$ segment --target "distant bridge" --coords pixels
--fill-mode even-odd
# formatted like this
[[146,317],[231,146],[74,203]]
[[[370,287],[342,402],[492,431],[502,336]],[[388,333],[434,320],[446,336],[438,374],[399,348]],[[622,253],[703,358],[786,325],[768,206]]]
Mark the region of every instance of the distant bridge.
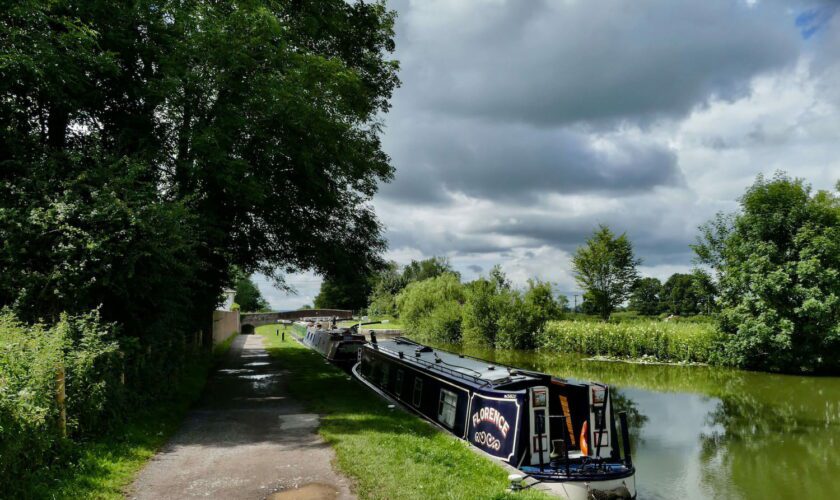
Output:
[[269,324],[275,324],[283,320],[289,320],[294,321],[309,317],[336,317],[341,320],[344,319],[352,319],[352,311],[348,310],[332,309],[308,309],[304,310],[287,311],[264,313],[246,313],[240,314],[240,331],[244,334],[251,334],[257,326]]

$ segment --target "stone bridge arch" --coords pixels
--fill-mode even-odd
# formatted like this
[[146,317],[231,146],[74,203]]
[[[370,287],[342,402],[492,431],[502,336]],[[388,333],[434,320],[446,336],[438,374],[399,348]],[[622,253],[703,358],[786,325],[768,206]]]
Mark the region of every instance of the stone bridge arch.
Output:
[[336,317],[340,320],[348,319],[352,319],[352,311],[348,310],[332,309],[306,309],[308,310],[285,311],[261,313],[246,313],[240,314],[240,331],[242,334],[253,333],[256,327],[269,324],[275,324],[281,321],[297,321],[305,318],[314,317]]

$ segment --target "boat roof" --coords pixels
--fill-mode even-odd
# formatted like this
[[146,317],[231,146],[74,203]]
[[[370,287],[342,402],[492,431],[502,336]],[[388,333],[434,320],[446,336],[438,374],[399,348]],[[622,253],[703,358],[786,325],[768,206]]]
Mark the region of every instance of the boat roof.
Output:
[[544,384],[551,380],[551,376],[543,373],[529,371],[498,364],[472,357],[434,348],[417,343],[403,337],[399,337],[394,339],[378,340],[376,344],[368,343],[370,347],[399,358],[404,362],[415,365],[425,370],[450,378],[456,377],[479,386],[497,386],[515,383],[526,383],[530,382]]

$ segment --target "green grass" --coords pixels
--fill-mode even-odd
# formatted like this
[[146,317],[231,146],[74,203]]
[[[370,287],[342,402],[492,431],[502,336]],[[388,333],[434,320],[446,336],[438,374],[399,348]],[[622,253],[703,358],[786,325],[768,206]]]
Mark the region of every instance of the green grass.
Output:
[[[79,444],[69,454],[72,458],[39,470],[16,486],[17,498],[61,499],[70,498],[124,499],[126,489],[140,470],[155,454],[179,427],[189,407],[199,396],[204,386],[208,372],[214,362],[227,352],[236,336],[232,335],[225,342],[214,347],[212,356],[204,356],[185,367],[180,383],[174,394],[152,407],[139,411],[128,421],[118,426],[103,436]],[[0,498],[5,495],[0,490]]]
[[[372,318],[369,320],[363,322],[362,331],[370,329],[377,330],[383,329],[385,330],[390,329],[401,330],[405,327],[399,319],[389,318]],[[339,327],[349,327],[358,324],[358,321],[349,320],[339,322]]]
[[438,430],[416,416],[397,410],[387,410],[387,403],[356,381],[349,380],[346,373],[324,362],[318,354],[291,340],[287,330],[287,342],[282,342],[274,335],[275,325],[257,328],[257,333],[263,335],[269,353],[280,360],[291,373],[289,387],[292,396],[302,402],[312,411],[322,415],[319,433],[335,449],[338,468],[353,480],[358,497],[368,499],[535,499],[548,497],[536,490],[514,494],[507,491],[507,472],[492,460],[478,455],[468,449],[468,444]]
[[713,362],[718,346],[718,335],[716,327],[713,323],[647,321],[637,320],[619,323],[602,323],[587,321],[564,321],[550,321],[539,339],[540,349],[546,351],[575,352],[584,354],[633,359],[648,359],[665,362],[691,362],[708,363]]

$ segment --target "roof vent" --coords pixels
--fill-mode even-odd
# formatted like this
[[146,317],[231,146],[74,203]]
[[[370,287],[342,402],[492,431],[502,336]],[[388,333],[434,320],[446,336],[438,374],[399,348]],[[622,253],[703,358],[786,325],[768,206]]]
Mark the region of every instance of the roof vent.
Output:
[[487,370],[495,370],[496,367],[493,365],[489,365],[487,368]]

